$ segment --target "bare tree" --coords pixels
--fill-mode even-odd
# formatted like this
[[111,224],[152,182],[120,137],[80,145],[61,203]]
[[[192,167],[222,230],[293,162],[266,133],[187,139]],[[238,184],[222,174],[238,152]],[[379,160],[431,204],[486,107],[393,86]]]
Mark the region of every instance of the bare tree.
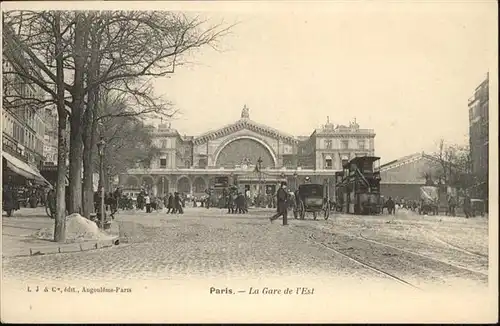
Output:
[[437,167],[427,172],[428,175],[432,175],[437,180],[439,184],[462,188],[466,188],[470,186],[470,180],[472,176],[470,152],[468,146],[461,146],[453,144],[447,144],[444,139],[441,139],[438,144],[438,148],[436,152],[431,154],[438,163]]
[[[56,211],[54,240],[58,242],[65,242],[65,190],[67,143],[67,102],[65,93],[66,85],[64,79],[64,44],[63,39],[68,30],[63,26],[60,12],[21,13],[13,15],[4,12],[3,21],[3,55],[12,65],[14,75],[39,87],[48,96],[44,103],[51,103],[56,105],[58,116],[58,169],[56,191]],[[45,56],[41,55],[39,44],[53,45],[45,49]],[[36,101],[40,98],[33,97]]]
[[[10,53],[10,61],[20,54],[29,58],[29,65],[18,61],[14,73],[37,85],[50,97],[49,102],[64,103],[70,110],[70,212],[79,212],[81,208],[81,190],[82,155],[90,171],[91,154],[83,153],[91,150],[95,141],[92,137],[96,127],[86,125],[95,120],[96,106],[99,90],[104,88],[122,94],[130,101],[135,101],[140,109],[121,112],[119,116],[137,116],[150,113],[172,115],[171,107],[165,105],[164,101],[152,94],[151,78],[167,76],[175,72],[175,68],[183,63],[182,58],[196,50],[208,46],[216,47],[218,40],[229,32],[231,26],[224,27],[220,24],[209,26],[207,21],[179,13],[150,11],[58,12],[42,12],[16,11],[4,13],[3,19],[4,41],[16,49]],[[62,82],[56,73],[62,63],[64,76]],[[56,16],[60,29],[56,30]],[[58,86],[65,86],[59,93]],[[86,109],[94,111],[86,113]],[[58,117],[66,120],[66,116]],[[86,186],[90,185],[87,179]]]

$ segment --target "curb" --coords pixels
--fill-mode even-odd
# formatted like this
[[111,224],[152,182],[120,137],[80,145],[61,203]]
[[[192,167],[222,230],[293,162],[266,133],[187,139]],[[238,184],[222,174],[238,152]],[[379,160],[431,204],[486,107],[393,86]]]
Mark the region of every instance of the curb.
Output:
[[119,237],[115,237],[105,240],[95,240],[87,241],[79,243],[70,243],[58,245],[53,245],[39,246],[31,247],[19,250],[19,252],[12,255],[2,255],[3,258],[14,257],[28,257],[33,256],[54,254],[65,253],[69,253],[89,251],[105,248],[111,247],[115,245],[119,245],[120,240]]

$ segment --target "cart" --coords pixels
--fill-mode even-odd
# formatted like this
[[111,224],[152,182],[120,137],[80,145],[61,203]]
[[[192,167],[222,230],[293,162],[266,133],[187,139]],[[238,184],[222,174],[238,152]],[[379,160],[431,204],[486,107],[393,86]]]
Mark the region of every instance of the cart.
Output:
[[472,217],[474,217],[478,215],[482,217],[486,216],[485,215],[485,203],[483,200],[479,199],[471,199],[471,213]]
[[439,193],[438,188],[433,186],[424,186],[420,188],[420,201],[419,214],[424,215],[431,213],[434,215],[438,215]]
[[304,184],[299,186],[298,190],[296,191],[295,196],[296,204],[293,211],[295,219],[304,219],[307,211],[313,214],[315,221],[319,213],[323,214],[324,219],[327,220],[330,214],[330,208],[329,199],[327,195],[328,191],[323,184]]

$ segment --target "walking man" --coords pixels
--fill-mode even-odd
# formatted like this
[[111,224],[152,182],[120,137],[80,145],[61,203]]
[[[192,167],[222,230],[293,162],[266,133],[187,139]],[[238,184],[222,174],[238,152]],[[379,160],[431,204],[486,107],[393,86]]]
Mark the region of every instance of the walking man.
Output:
[[468,218],[472,216],[471,207],[471,199],[469,195],[469,194],[466,193],[464,199],[463,206],[463,210],[466,218]]
[[234,205],[234,196],[232,191],[230,190],[228,194],[227,200],[228,204],[228,214],[233,214],[235,212]]
[[285,181],[281,182],[281,186],[278,190],[277,193],[277,213],[273,216],[270,219],[271,222],[277,219],[278,217],[283,216],[283,225],[287,225],[287,202],[288,194],[286,190],[287,185]]
[[144,199],[146,207],[146,213],[151,213],[151,199],[149,195],[149,194],[145,193],[147,194],[144,197]]
[[167,214],[173,213],[174,207],[174,197],[172,193],[169,193],[167,203]]
[[182,214],[183,214],[183,203],[182,199],[180,195],[180,193],[176,192],[174,196],[174,205],[175,213]]
[[[209,188],[207,188],[205,192],[206,192],[206,200],[205,198],[206,209],[209,209],[210,207],[211,193],[211,189]],[[203,200],[202,202],[202,208],[203,206]]]

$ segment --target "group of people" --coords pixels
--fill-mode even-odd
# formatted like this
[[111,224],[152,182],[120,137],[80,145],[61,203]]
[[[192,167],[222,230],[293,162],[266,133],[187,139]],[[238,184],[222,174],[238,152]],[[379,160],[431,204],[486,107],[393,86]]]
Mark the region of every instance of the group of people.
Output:
[[[108,192],[104,194],[104,199],[105,211],[110,211],[111,213],[112,218],[114,215],[118,210],[118,206],[122,193],[121,188],[118,187],[114,192]],[[94,206],[95,212],[100,212],[101,208],[101,193],[100,191],[96,191],[95,193],[94,191]]]
[[228,212],[228,214],[243,214],[248,213],[248,209],[249,193],[245,194],[234,189],[230,189],[226,196]]
[[183,207],[185,207],[185,201],[184,196],[183,196],[178,192],[174,192],[174,194],[170,193],[169,195],[164,197],[164,204],[167,209],[167,214],[183,214],[184,212]]
[[162,205],[167,208],[167,214],[183,214],[183,207],[185,207],[185,198],[179,192],[171,193],[166,195],[162,198],[157,198],[150,195],[147,191],[142,190],[137,197],[137,209],[142,210],[146,209],[146,213],[150,213],[154,210],[162,209],[161,208]]

